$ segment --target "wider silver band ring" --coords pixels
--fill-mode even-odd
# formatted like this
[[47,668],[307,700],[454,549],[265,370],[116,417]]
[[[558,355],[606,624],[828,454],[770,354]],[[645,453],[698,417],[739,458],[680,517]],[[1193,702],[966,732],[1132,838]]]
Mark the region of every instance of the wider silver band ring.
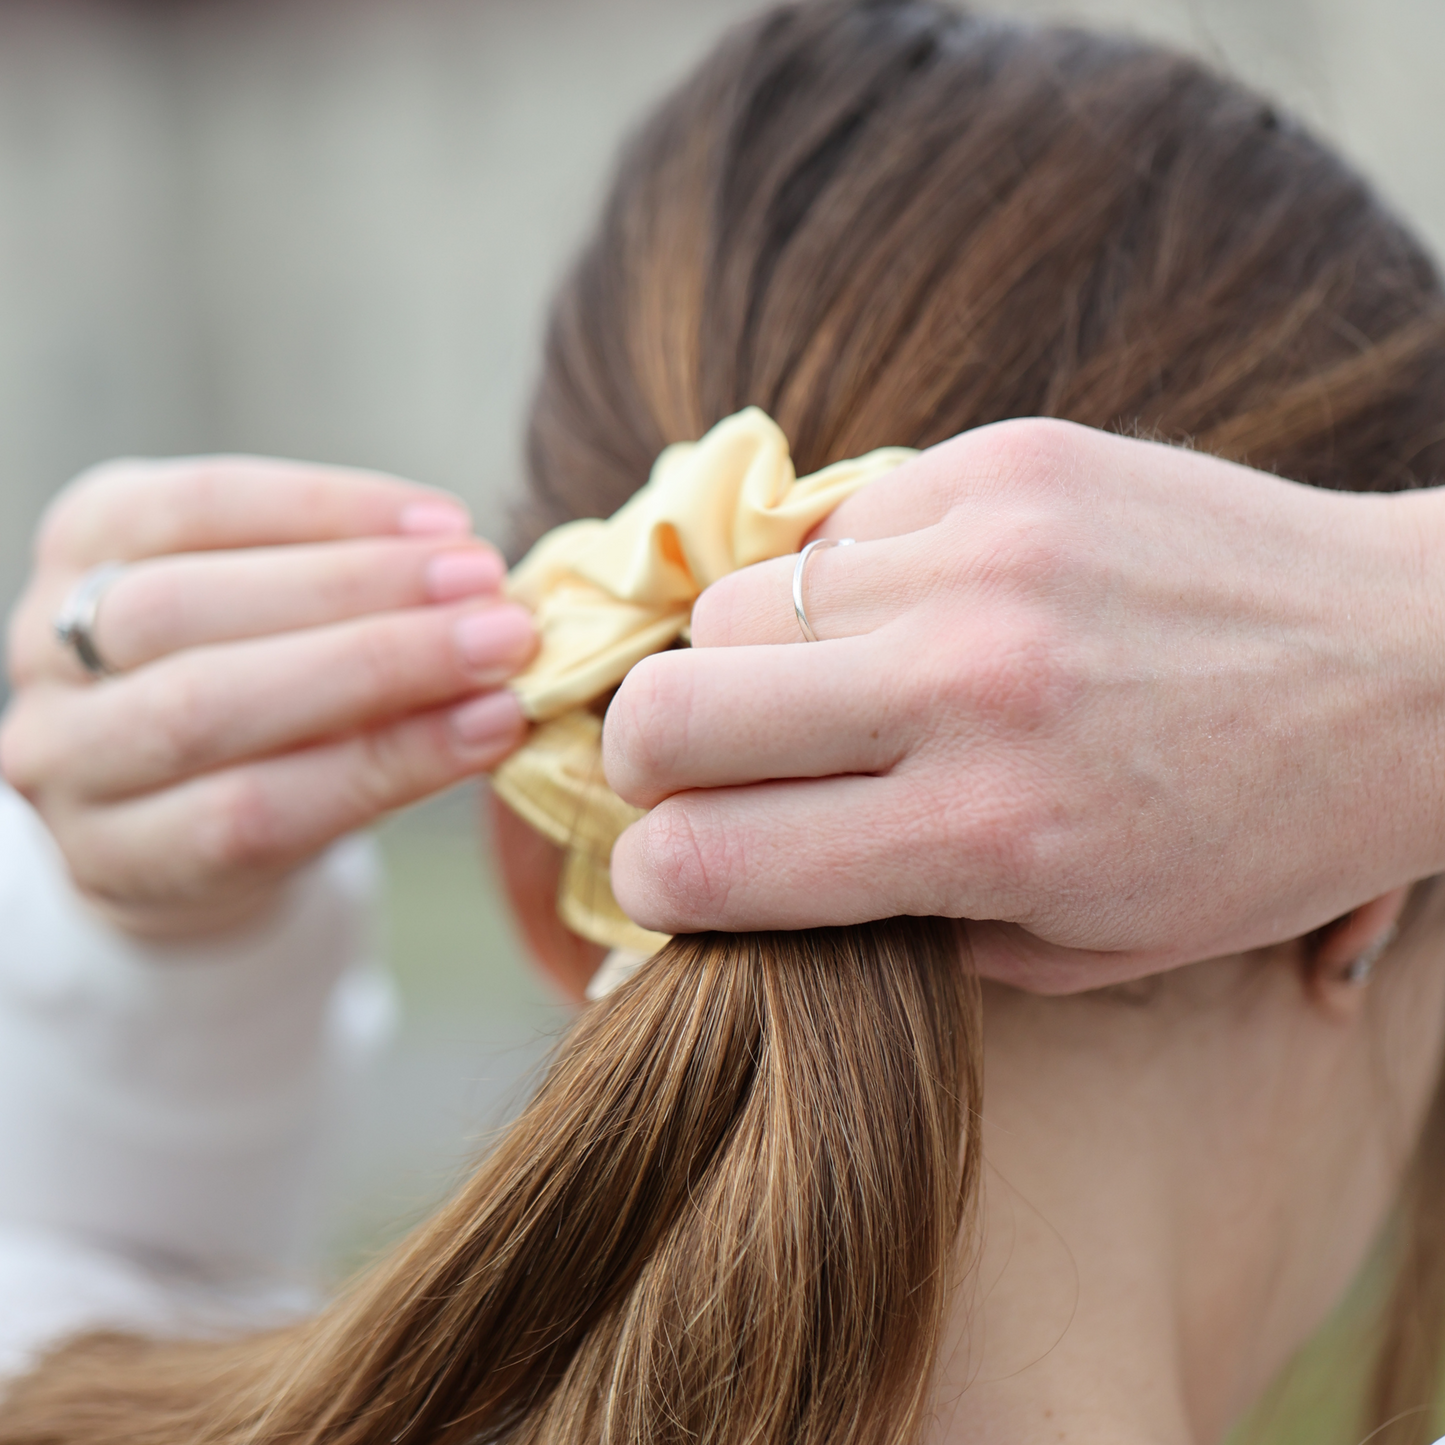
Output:
[[88,673],[94,676],[104,676],[113,672],[98,650],[93,636],[99,605],[106,591],[125,569],[126,563],[111,561],[96,566],[83,575],[66,598],[53,622],[55,633],[61,644],[70,648]]
[[825,538],[812,541],[799,552],[793,573],[792,592],[795,614],[806,641],[815,642],[820,641],[807,616],[804,597],[804,576],[807,560],[815,550],[854,544],[854,539],[848,538],[841,539]]

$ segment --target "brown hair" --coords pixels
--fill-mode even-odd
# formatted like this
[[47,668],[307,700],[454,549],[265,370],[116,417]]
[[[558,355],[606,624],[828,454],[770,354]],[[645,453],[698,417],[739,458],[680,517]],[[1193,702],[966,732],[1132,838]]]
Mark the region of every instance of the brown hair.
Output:
[[[802,472],[882,444],[925,445],[1006,416],[1046,415],[1189,442],[1320,486],[1384,490],[1431,483],[1445,471],[1445,302],[1428,258],[1343,163],[1256,98],[1180,57],[1067,29],[1034,29],[968,17],[926,0],[848,0],[781,6],[736,31],[663,106],[627,150],[601,223],[556,303],[532,421],[526,538],[570,517],[610,514],[645,479],[656,452],[753,403],[780,421]],[[64,1346],[12,1390],[0,1427],[0,1445],[435,1444],[466,1441],[910,1442],[918,1436],[977,1175],[978,1003],[955,926],[935,919],[801,933],[681,938],[577,1023],[528,1109],[453,1201],[313,1321],[237,1341],[164,1344],[100,1335]],[[1436,1188],[1422,1191],[1374,1409],[1380,1421],[1430,1398],[1445,1295]],[[1440,1168],[1445,1119],[1429,1127],[1423,1178]]]

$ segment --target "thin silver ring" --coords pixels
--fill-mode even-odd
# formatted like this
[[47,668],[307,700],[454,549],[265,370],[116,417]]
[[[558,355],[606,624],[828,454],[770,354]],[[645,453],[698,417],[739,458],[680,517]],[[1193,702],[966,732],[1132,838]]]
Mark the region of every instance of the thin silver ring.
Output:
[[820,641],[809,620],[805,608],[803,587],[805,566],[810,555],[816,550],[854,544],[855,539],[849,538],[838,539],[825,538],[812,541],[799,552],[793,573],[792,592],[795,614],[806,641],[815,642]]
[[53,622],[55,634],[61,644],[70,648],[88,673],[98,677],[108,675],[114,671],[99,652],[93,636],[99,606],[106,591],[126,568],[126,563],[111,561],[92,568],[81,577],[64,601]]

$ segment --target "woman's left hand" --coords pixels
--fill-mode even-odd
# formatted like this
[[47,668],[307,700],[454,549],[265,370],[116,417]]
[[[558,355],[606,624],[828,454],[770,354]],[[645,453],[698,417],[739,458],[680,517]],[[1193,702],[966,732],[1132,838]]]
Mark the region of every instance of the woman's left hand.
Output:
[[1044,991],[1085,988],[1302,934],[1399,885],[1445,868],[1445,629],[1441,596],[1445,503],[1432,492],[1387,496],[1325,493],[1193,453],[1051,421],[1018,421],[980,429],[934,448],[843,504],[820,532],[860,543],[815,554],[806,573],[808,611],[823,645],[801,644],[791,600],[792,556],[734,573],[704,593],[693,614],[693,648],[648,657],[628,675],[609,710],[604,743],[608,779],[624,799],[652,811],[619,840],[611,866],[618,901],[644,926],[667,932],[828,926],[905,913],[964,917],[983,973]]
[[[342,835],[406,804],[497,764],[522,738],[526,726],[514,697],[502,687],[536,647],[529,617],[501,594],[504,566],[498,552],[473,538],[465,508],[454,498],[381,474],[260,458],[224,457],[115,462],[95,468],[59,494],[37,536],[34,571],[10,622],[8,661],[14,693],[0,730],[0,768],[46,822],[82,895],[115,923],[137,934],[205,934],[265,913],[294,872]],[[97,681],[56,638],[51,619],[88,569],[115,559],[126,563],[98,606],[93,643],[114,673]]]

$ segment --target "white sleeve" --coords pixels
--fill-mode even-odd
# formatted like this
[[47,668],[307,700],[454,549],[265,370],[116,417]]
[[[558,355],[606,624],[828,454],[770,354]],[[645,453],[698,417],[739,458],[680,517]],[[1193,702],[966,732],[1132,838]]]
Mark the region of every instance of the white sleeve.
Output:
[[390,981],[375,957],[371,912],[378,872],[372,843],[349,839],[295,878],[279,911],[259,926],[200,944],[142,943],[107,926],[75,894],[53,840],[27,804],[0,784],[0,1375],[12,1371],[46,1342],[82,1327],[162,1328],[215,1307],[240,1315],[296,1301],[296,1283],[312,1278],[328,1145],[358,1069],[390,1033],[394,1010]]

